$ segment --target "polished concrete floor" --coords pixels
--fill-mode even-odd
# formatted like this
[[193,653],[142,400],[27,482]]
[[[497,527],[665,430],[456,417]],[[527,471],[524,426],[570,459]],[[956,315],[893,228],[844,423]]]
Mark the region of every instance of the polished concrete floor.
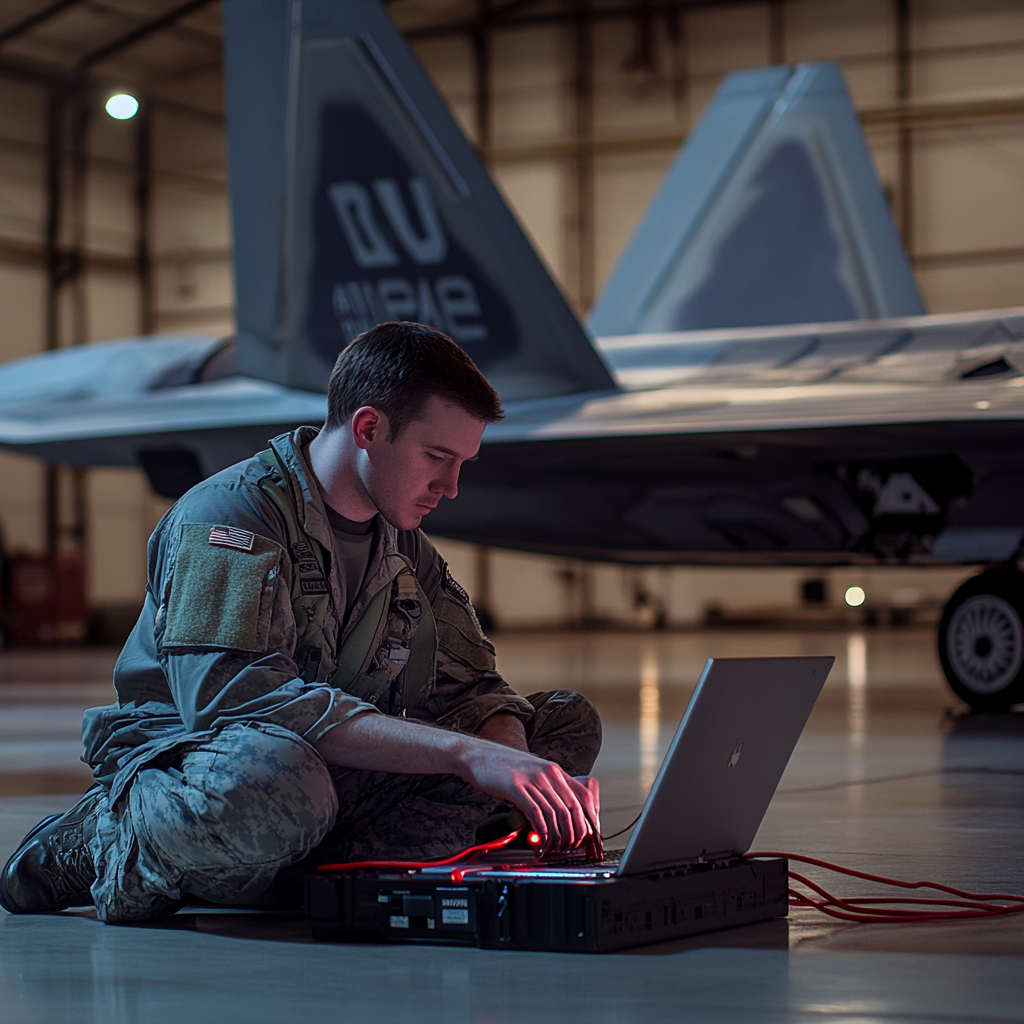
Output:
[[[503,1024],[762,1021],[905,1022],[1024,1021],[1024,918],[941,924],[852,925],[799,909],[789,919],[603,957],[411,947],[313,945],[302,920],[285,915],[185,911],[159,927],[103,927],[87,912],[25,919],[0,915],[0,1022],[316,1022],[323,1021]],[[595,700],[605,723],[605,746],[595,772],[602,781],[605,831],[621,827],[635,816],[707,655],[835,654],[838,660],[754,845],[814,855],[877,873],[936,880],[974,890],[1024,892],[1024,715],[948,717],[956,702],[942,684],[929,631],[883,630],[852,633],[719,630],[676,634],[508,634],[497,637],[501,669],[523,693],[562,686],[579,689]],[[110,651],[0,652],[0,858],[43,814],[68,807],[89,780],[78,759],[81,709],[110,699]],[[844,879],[834,886],[844,894],[867,893],[868,885]]]

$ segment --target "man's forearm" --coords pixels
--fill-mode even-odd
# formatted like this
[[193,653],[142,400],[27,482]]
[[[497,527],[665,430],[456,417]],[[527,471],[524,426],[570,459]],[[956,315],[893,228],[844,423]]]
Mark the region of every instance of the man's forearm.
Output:
[[[451,773],[467,777],[467,754],[482,754],[475,737],[447,730],[434,728],[404,719],[367,712],[356,716],[326,733],[317,744],[317,748],[328,764],[343,767],[417,774]],[[528,753],[525,729],[518,717],[505,713],[497,713],[488,717],[477,732],[478,738]]]
[[465,757],[467,744],[479,744],[476,739],[459,733],[427,726],[401,718],[367,712],[355,716],[327,732],[316,744],[318,751],[329,765],[350,768],[417,774],[451,773],[465,777],[466,769]]

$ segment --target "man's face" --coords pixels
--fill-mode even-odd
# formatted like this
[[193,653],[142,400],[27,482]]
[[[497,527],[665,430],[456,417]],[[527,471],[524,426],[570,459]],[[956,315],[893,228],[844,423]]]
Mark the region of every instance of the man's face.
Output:
[[377,425],[360,424],[361,409],[355,413],[352,424],[357,443],[366,455],[360,462],[360,476],[367,493],[382,516],[399,530],[415,529],[443,497],[456,498],[459,473],[463,463],[476,458],[485,424],[458,406],[435,396],[429,396],[416,420],[410,422],[396,440],[390,439],[387,419],[381,413]]

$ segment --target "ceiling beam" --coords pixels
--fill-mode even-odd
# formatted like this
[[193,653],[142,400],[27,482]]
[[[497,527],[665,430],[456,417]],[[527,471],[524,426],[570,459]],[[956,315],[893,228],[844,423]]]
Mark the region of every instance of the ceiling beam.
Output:
[[[514,13],[522,8],[530,6],[533,0],[511,0],[506,4],[495,8],[489,13],[478,17],[415,27],[403,31],[404,36],[411,40],[469,33],[492,28],[509,28],[555,24],[574,24],[584,20],[593,22],[637,17],[637,4],[550,11]],[[651,15],[719,7],[739,7],[763,3],[763,0],[651,0],[646,9]]]
[[26,33],[49,20],[67,9],[81,4],[85,0],[58,0],[47,7],[27,17],[4,30],[0,30],[0,45]]
[[[199,46],[216,47],[219,51],[222,41],[221,32],[213,32],[191,25],[175,24],[168,26],[166,31],[168,35]],[[107,16],[113,19],[117,19],[116,23],[128,30],[133,30],[140,25],[139,15],[128,13],[123,7],[111,5],[103,0],[87,0],[90,10]]]
[[216,0],[190,0],[158,18],[144,24],[81,58],[76,66],[79,73],[86,71],[96,64],[118,54],[153,34],[168,27],[180,19],[211,5]]

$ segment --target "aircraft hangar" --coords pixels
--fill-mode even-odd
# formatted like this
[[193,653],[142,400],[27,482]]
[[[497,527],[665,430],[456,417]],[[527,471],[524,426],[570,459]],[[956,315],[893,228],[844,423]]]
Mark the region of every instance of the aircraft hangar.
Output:
[[[383,163],[376,127],[348,129],[319,215],[356,260],[323,297],[337,352],[353,334],[383,319],[416,319],[444,328],[468,351],[497,326],[469,323],[496,291],[527,355],[478,359],[507,405],[456,499],[423,524],[495,643],[498,669],[520,694],[567,688],[588,696],[604,721],[602,831],[631,834],[709,657],[836,659],[751,847],[832,861],[867,874],[855,879],[790,862],[789,869],[846,898],[889,896],[875,876],[937,882],[976,894],[1024,894],[1024,593],[1016,566],[1024,533],[1024,467],[1016,466],[1024,329],[1024,8],[1018,0],[274,0],[9,0],[0,6],[0,546],[0,853],[5,861],[41,816],[65,812],[91,783],[81,759],[81,713],[114,700],[111,672],[146,599],[148,537],[185,488],[226,465],[177,429],[116,427],[184,394],[250,374],[254,407],[299,400],[301,410],[246,422],[245,451],[322,408],[326,364],[286,355],[296,335],[316,335],[315,311],[291,312],[308,237],[299,229],[309,97],[367,75],[385,85],[365,110],[392,111],[404,165]],[[191,905],[147,928],[110,928],[88,906],[49,916],[0,915],[0,986],[8,1020],[407,1020],[1019,1021],[1024,897],[945,907],[839,902],[798,882],[786,916],[723,928],[657,935],[638,909],[626,955],[458,948],[440,943],[316,942],[302,910]],[[653,284],[672,293],[676,319],[625,315],[616,304]],[[738,313],[759,278],[790,314]],[[719,281],[739,280],[721,312],[686,321]],[[811,164],[783,163],[778,138],[805,143]],[[736,768],[757,746],[737,735],[723,761]],[[66,409],[96,393],[104,403],[65,423]],[[814,277],[824,262],[836,238],[835,280]],[[854,298],[829,306],[823,297],[837,280]],[[761,113],[736,113],[754,95]],[[393,183],[412,166],[407,193]]]

